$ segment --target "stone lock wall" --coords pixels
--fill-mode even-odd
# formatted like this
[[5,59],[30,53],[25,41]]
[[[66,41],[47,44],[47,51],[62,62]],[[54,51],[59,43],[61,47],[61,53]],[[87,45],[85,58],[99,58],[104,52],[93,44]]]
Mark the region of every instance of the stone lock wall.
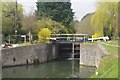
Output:
[[100,62],[100,59],[105,56],[109,54],[107,52],[102,45],[94,44],[81,44],[80,47],[80,65],[93,66],[94,66],[98,67]]
[[1,53],[2,61],[2,67],[9,66],[20,65],[27,64],[40,63],[49,61],[55,59],[57,56],[55,50],[55,45],[54,45],[50,43],[51,44],[40,43],[42,44],[32,45],[21,47],[12,48],[2,49],[2,55]]
[[[32,45],[20,47],[12,48],[2,49],[1,57],[2,62],[1,66],[2,64],[2,67],[10,66],[21,65],[26,64],[41,63],[49,61],[60,57],[58,54],[59,54],[59,50],[58,47],[59,45],[52,43],[46,44],[48,43],[44,44],[46,43],[42,43],[40,44]],[[108,55],[107,51],[105,51],[105,50],[101,45],[95,44],[80,44],[80,63],[81,65],[94,66],[98,67],[99,63],[100,63],[100,59],[105,56]]]

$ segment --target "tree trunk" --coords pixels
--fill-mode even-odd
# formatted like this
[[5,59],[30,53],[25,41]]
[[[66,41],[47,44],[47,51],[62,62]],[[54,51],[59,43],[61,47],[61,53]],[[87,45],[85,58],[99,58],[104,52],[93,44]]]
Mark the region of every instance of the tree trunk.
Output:
[[33,41],[32,40],[32,35],[30,30],[29,32],[29,42]]

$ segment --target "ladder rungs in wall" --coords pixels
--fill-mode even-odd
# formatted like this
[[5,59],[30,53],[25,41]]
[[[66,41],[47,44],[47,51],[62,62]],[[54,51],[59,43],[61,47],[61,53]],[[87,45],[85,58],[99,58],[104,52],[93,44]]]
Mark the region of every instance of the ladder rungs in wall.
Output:
[[74,58],[74,55],[77,54],[75,53],[80,54],[80,43],[72,43],[72,58]]

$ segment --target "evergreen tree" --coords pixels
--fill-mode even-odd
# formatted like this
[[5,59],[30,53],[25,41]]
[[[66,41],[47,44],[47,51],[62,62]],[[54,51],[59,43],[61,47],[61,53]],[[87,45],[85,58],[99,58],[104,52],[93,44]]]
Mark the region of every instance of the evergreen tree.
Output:
[[73,20],[74,12],[72,12],[71,5],[71,3],[69,2],[39,2],[39,1],[36,3],[37,5],[36,15],[40,18],[39,19],[45,18],[49,18],[55,21],[60,23],[65,26],[69,26],[70,24]]

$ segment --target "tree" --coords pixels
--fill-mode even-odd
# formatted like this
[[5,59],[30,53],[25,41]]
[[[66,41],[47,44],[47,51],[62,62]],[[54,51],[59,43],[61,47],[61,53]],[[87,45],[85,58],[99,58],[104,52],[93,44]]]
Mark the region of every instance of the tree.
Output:
[[94,35],[93,34],[93,28],[91,26],[91,18],[93,14],[94,16],[94,13],[89,13],[87,14],[82,18],[80,22],[76,21],[78,22],[75,21],[73,26],[75,27],[76,31],[76,33],[88,34],[90,36]]
[[37,20],[36,25],[38,28],[38,30],[41,30],[42,28],[46,28],[50,29],[52,34],[56,33],[57,35],[57,33],[61,33],[62,30],[64,34],[65,33],[67,32],[67,29],[61,24],[57,22],[47,18],[48,19]]
[[32,40],[32,33],[36,32],[37,29],[38,31],[38,27],[36,25],[36,20],[37,22],[36,17],[34,14],[30,13],[28,15],[24,15],[24,16],[22,20],[22,29],[27,31],[29,36],[29,42],[33,41]]
[[72,12],[71,5],[71,3],[69,2],[39,2],[39,0],[38,0],[37,4],[36,2],[37,6],[36,15],[39,16],[39,19],[45,18],[49,18],[53,20],[62,24],[63,25],[68,27],[73,20],[74,12]]
[[[118,3],[119,6],[118,7],[118,17],[120,17],[120,0]],[[120,29],[118,28],[117,30],[118,32],[118,37],[120,40]],[[116,23],[120,22],[120,18],[117,18],[117,19],[118,22]],[[120,26],[120,24],[116,24],[118,25],[118,27]]]
[[92,16],[91,23],[94,30],[94,33],[97,33],[99,37],[100,36],[104,36],[107,34],[103,34],[106,32],[104,30],[108,31],[108,33],[111,32],[109,38],[110,37],[112,36],[111,33],[112,35],[114,31],[112,30],[117,27],[114,26],[115,22],[114,24],[116,17],[117,19],[118,11],[117,13],[118,9],[118,3],[116,2],[101,2],[103,3],[99,3],[99,5],[94,15]]
[[13,35],[15,31],[15,28],[20,29],[21,27],[21,21],[23,14],[23,8],[21,4],[18,4],[18,8],[17,17],[16,24],[17,22],[18,26],[15,26],[15,12],[16,14],[15,10],[16,6],[15,8],[16,3],[14,2],[2,2],[2,33],[4,36]]

